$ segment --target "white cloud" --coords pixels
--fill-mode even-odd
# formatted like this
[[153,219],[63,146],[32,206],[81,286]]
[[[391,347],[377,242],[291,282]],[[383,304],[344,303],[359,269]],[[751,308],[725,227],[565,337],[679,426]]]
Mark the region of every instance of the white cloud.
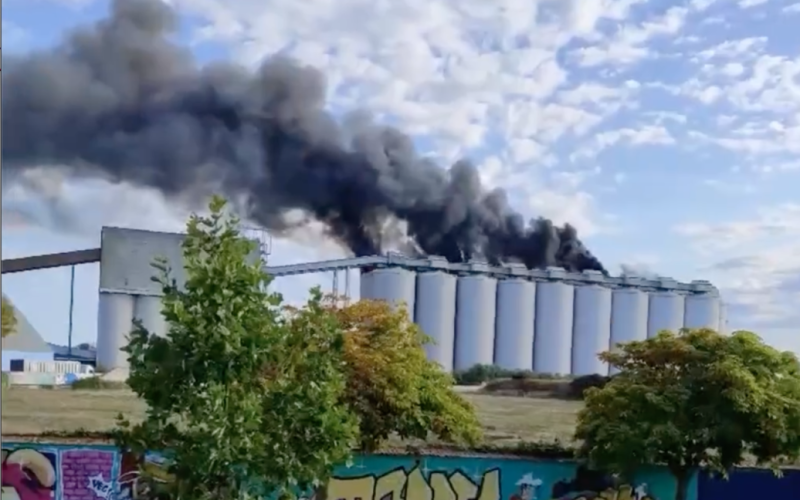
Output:
[[[698,223],[685,224],[676,228],[677,233],[688,238],[694,243],[700,257],[707,262],[706,271],[711,273],[729,305],[729,314],[733,327],[770,331],[796,327],[800,320],[800,311],[796,306],[800,297],[800,205],[795,202],[761,208],[753,218],[712,224]],[[785,339],[775,338],[776,342],[787,347],[797,348]]]

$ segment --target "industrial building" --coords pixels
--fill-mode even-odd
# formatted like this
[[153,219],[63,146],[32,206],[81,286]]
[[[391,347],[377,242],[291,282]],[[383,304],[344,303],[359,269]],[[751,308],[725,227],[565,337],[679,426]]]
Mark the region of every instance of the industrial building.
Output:
[[[436,343],[427,347],[427,355],[447,370],[466,370],[477,364],[493,364],[508,369],[567,375],[607,374],[610,370],[596,356],[621,342],[645,339],[665,330],[706,327],[726,333],[726,312],[717,289],[707,281],[681,283],[669,278],[610,277],[596,271],[571,273],[557,267],[533,271],[517,264],[491,268],[486,262],[450,263],[438,257],[414,258],[393,254],[268,267],[266,271],[277,277],[323,272],[340,273],[360,272],[360,297],[406,304],[410,316]],[[127,357],[120,349],[125,346],[134,317],[140,319],[150,332],[165,334],[166,325],[161,313],[160,285],[151,281],[154,257],[167,259],[179,287],[185,280],[181,247],[184,235],[107,227],[102,229],[101,248],[4,262],[4,272],[18,272],[31,269],[100,262],[97,369],[101,372],[127,368]]]

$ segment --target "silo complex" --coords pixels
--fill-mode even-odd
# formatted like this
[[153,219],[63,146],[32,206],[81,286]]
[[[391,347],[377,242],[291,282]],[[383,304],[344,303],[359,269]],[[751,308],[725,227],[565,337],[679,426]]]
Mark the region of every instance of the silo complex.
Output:
[[[726,308],[714,286],[704,280],[681,283],[668,278],[616,277],[590,271],[577,273],[558,268],[528,269],[521,265],[491,266],[485,262],[452,263],[441,257],[413,257],[391,254],[266,267],[266,272],[278,278],[309,273],[338,273],[360,268],[360,297],[406,305],[409,316],[436,343],[426,347],[428,357],[447,370],[466,370],[477,364],[494,364],[510,370],[531,370],[544,373],[581,375],[610,372],[596,356],[619,343],[647,339],[661,330],[706,327],[727,333]],[[97,357],[99,371],[128,368],[127,355],[122,352],[137,317],[152,334],[168,335],[167,325],[161,313],[161,287],[151,281],[153,258],[163,257],[171,267],[179,288],[186,280],[182,251],[183,235],[117,228],[103,228],[101,239]]]
[[576,376],[615,373],[597,355],[621,343],[648,339],[662,330],[678,331],[682,328],[710,328],[725,331],[725,308],[716,289],[709,282],[697,281],[688,284],[665,278],[608,277],[596,272],[570,273],[562,269],[529,270],[515,266],[493,268],[483,264],[450,264],[439,260],[435,266],[417,260],[415,266],[391,265],[362,275],[361,286],[365,297],[413,304],[413,319],[435,343],[426,347],[428,358],[437,362],[446,370],[466,370],[477,364],[493,364],[508,370],[531,370],[535,372]]

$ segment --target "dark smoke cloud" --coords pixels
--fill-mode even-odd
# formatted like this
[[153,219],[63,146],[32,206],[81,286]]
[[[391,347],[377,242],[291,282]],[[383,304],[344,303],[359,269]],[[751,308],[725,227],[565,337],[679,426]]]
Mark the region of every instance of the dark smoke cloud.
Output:
[[169,41],[177,25],[176,13],[158,0],[114,0],[110,17],[73,33],[56,49],[15,57],[5,56],[2,101],[3,154],[4,172],[44,165],[63,165],[70,175],[100,177],[156,188],[171,197],[213,187],[232,197],[247,200],[244,215],[276,233],[290,228],[287,211],[299,209],[325,224],[330,234],[359,255],[379,254],[390,242],[382,228],[386,220],[396,218],[406,222],[408,235],[419,253],[444,256],[454,262],[477,257],[495,263],[517,260],[532,268],[556,265],[575,270],[604,270],[601,264],[581,243],[573,226],[556,227],[549,219],[526,221],[509,206],[503,190],[485,191],[474,166],[462,160],[445,171],[417,154],[409,137],[395,129],[357,120],[353,130],[345,130],[324,110],[325,80],[321,72],[282,58],[268,59],[255,72],[228,62],[199,67],[188,50]]

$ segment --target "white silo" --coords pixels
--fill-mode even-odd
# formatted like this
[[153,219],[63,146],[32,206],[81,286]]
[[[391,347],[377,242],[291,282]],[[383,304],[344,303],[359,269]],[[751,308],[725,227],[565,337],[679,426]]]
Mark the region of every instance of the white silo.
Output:
[[478,364],[492,365],[494,358],[494,342],[497,280],[488,276],[478,275],[459,277],[457,284],[457,300],[454,370],[466,370]]
[[571,373],[571,361],[574,297],[574,287],[564,282],[553,281],[537,283],[536,293],[535,329],[533,351],[533,371],[540,373],[567,375]]
[[132,316],[142,322],[142,326],[150,333],[159,336],[166,336],[167,332],[167,324],[162,313],[162,302],[161,297],[155,296],[145,296],[141,295],[135,297],[134,311]]
[[533,349],[536,287],[533,282],[521,279],[507,279],[498,282],[496,303],[495,350],[494,363],[502,368],[510,370],[533,370]]
[[382,300],[390,303],[396,306],[403,304],[406,308],[409,316],[409,320],[413,321],[415,303],[416,273],[402,268],[387,268],[375,270],[369,273],[370,281],[368,287],[369,294],[368,298],[375,300]]
[[719,309],[719,322],[718,333],[725,335],[729,333],[728,325],[727,320],[727,306],[724,302],[720,302]]
[[[614,349],[618,344],[634,341],[641,341],[647,339],[648,323],[649,295],[644,291],[636,288],[623,288],[612,291],[612,305],[611,332],[609,349]],[[613,375],[619,371],[613,367],[609,367],[609,374]]]
[[649,296],[648,327],[647,334],[649,338],[655,337],[661,330],[668,330],[674,333],[678,333],[683,326],[684,314],[684,296],[675,292],[668,291],[666,292],[652,292]]
[[457,277],[451,274],[438,272],[424,272],[417,275],[415,309],[415,322],[425,334],[432,338],[434,344],[429,344],[425,346],[426,353],[429,360],[439,363],[445,371],[452,371],[455,345],[456,297]]
[[713,293],[705,293],[686,296],[684,308],[684,319],[683,326],[686,328],[709,328],[715,330],[719,330],[720,310],[720,299],[718,295]]
[[574,318],[572,348],[572,366],[571,375],[578,376],[608,373],[608,366],[598,358],[598,354],[608,350],[610,342],[611,330],[612,298],[612,292],[609,288],[597,285],[588,285],[575,287]]
[[372,298],[373,275],[365,270],[361,268],[359,283],[360,287],[359,296],[361,300],[368,300]]
[[131,295],[106,293],[99,293],[99,301],[97,339],[97,371],[106,372],[119,368],[128,368],[128,355],[120,350],[128,344],[128,338],[133,328],[133,318],[135,297]]

